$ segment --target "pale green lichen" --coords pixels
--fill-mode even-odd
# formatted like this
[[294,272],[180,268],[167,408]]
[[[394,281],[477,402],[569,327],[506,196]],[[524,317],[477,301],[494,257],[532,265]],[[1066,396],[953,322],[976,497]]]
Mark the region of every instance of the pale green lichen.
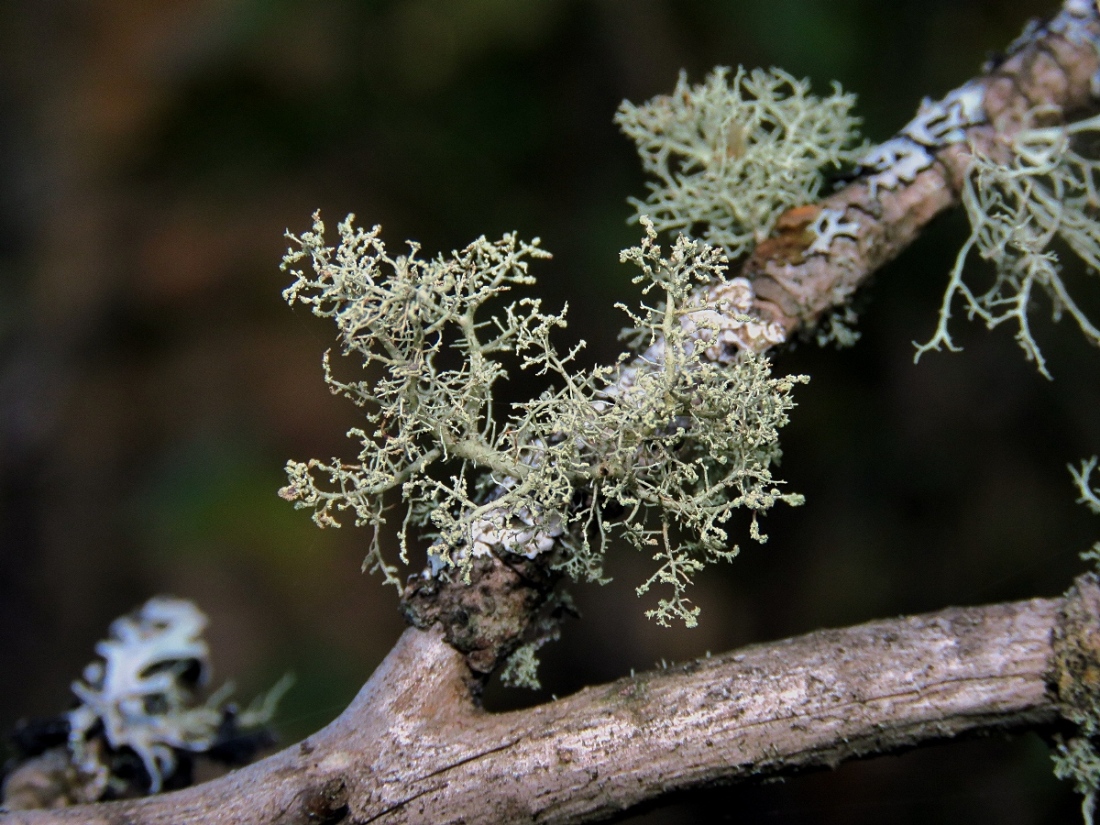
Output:
[[[1075,484],[1080,494],[1077,503],[1084,504],[1093,514],[1100,515],[1100,488],[1092,486],[1091,475],[1096,468],[1100,459],[1095,456],[1090,459],[1082,462],[1079,469],[1072,465],[1068,465]],[[1082,560],[1094,563],[1100,571],[1100,542],[1096,542],[1090,549],[1081,553]]]
[[[1100,116],[1065,125],[1022,130],[1003,148],[1004,156],[992,157],[973,148],[973,159],[961,194],[972,231],[957,256],[941,306],[937,328],[931,340],[917,347],[916,359],[929,350],[959,350],[948,330],[953,304],[960,298],[970,319],[978,318],[991,329],[1007,322],[1017,326],[1016,340],[1045,377],[1051,376],[1030,328],[1029,316],[1038,292],[1046,293],[1055,320],[1068,314],[1091,343],[1100,345],[1100,332],[1070,295],[1062,278],[1059,257],[1052,244],[1059,239],[1080,258],[1091,275],[1100,270],[1100,221],[1095,217],[1100,206],[1095,177],[1100,171],[1100,162],[1084,150],[1095,145],[1100,126]],[[994,266],[993,284],[980,292],[963,278],[973,251]]]
[[645,200],[631,199],[637,221],[643,215],[650,216],[658,230],[694,234],[723,249],[731,259],[744,255],[771,232],[779,215],[789,208],[816,201],[824,182],[824,171],[853,164],[868,147],[857,144],[859,119],[851,114],[856,96],[844,93],[836,82],[830,95],[821,98],[810,93],[810,83],[778,69],[748,71],[739,67],[732,77],[728,68],[718,67],[699,85],[691,86],[682,72],[672,95],[656,97],[639,107],[624,100],[615,118],[622,131],[634,141],[646,172],[656,177]]
[[1093,825],[1097,795],[1100,784],[1100,757],[1089,737],[1094,736],[1099,732],[1094,724],[1084,724],[1081,731],[1082,736],[1073,737],[1067,740],[1060,736],[1055,736],[1055,749],[1052,755],[1055,776],[1060,779],[1067,779],[1073,781],[1075,792],[1082,796],[1081,808],[1084,825]]
[[[295,280],[284,296],[336,321],[344,354],[355,356],[368,371],[366,380],[340,381],[326,362],[326,382],[362,407],[369,426],[348,433],[361,444],[357,462],[290,462],[283,497],[311,510],[319,526],[336,526],[343,511],[374,530],[365,564],[397,584],[396,568],[382,557],[378,528],[385,522],[387,493],[399,492],[407,507],[401,530],[401,558],[406,561],[410,528],[424,525],[435,539],[430,555],[435,574],[453,570],[468,576],[473,558],[487,553],[552,554],[552,563],[575,578],[601,579],[605,551],[613,535],[654,553],[660,568],[638,591],[660,582],[671,586],[673,595],[648,614],[663,624],[676,617],[693,626],[698,613],[685,596],[692,576],[704,563],[731,558],[737,551],[725,529],[737,509],[750,510],[750,536],[764,542],[756,517],[779,501],[800,504],[800,496],[781,493],[769,467],[778,459],[777,429],[787,422],[791,390],[804,376],[771,378],[768,361],[750,352],[732,355],[716,343],[727,333],[726,302],[708,303],[698,286],[724,283],[726,256],[718,249],[681,236],[665,259],[648,220],[644,240],[621,256],[641,269],[638,279],[663,299],[632,314],[631,340],[648,350],[640,359],[585,371],[571,366],[581,344],[562,354],[551,341],[552,331],[565,325],[564,314],[543,314],[536,299],[509,302],[497,316],[481,318],[484,303],[530,281],[526,260],[547,256],[539,247],[508,236],[496,243],[481,239],[449,257],[421,260],[414,244],[408,256],[389,257],[376,229],[367,232],[344,220],[336,249],[325,245],[323,224],[316,217],[313,231],[294,237],[283,267],[308,259],[311,272],[293,269]],[[493,384],[506,375],[504,359],[518,353],[522,367],[551,377],[555,386],[500,421],[494,416]]]
[[1082,462],[1079,469],[1072,465],[1068,466],[1075,484],[1080,494],[1077,503],[1084,504],[1094,515],[1100,515],[1100,487],[1093,487],[1091,483],[1091,476],[1100,461],[1096,455],[1090,459]]
[[[442,512],[476,510],[467,467],[481,466],[503,477],[524,478],[531,455],[510,429],[499,430],[492,416],[492,386],[506,374],[498,359],[565,321],[559,316],[540,314],[538,300],[513,302],[489,322],[475,317],[485,302],[509,291],[514,285],[531,283],[526,258],[548,257],[536,242],[523,244],[513,234],[493,243],[482,237],[451,257],[421,260],[413,243],[408,256],[389,257],[377,226],[368,232],[353,225],[353,215],[339,225],[340,244],[336,249],[325,245],[323,224],[315,214],[313,231],[291,239],[295,245],[285,256],[283,269],[308,258],[313,274],[294,269],[295,281],[283,294],[288,303],[303,302],[317,315],[335,320],[344,355],[356,355],[370,379],[345,382],[335,377],[326,354],[325,381],[363,409],[368,426],[348,433],[362,443],[357,462],[349,465],[340,459],[287,463],[289,482],[280,495],[314,511],[318,526],[339,526],[339,512],[352,511],[356,524],[373,527],[365,567],[380,570],[388,582],[399,586],[395,567],[383,559],[377,528],[386,522],[386,493],[397,490],[410,505],[401,530],[401,559],[407,562],[406,540],[410,524],[434,518],[451,543],[462,543],[461,525],[447,524]],[[456,458],[460,472],[446,482],[429,473],[430,468]],[[458,366],[448,366],[452,350],[460,356]],[[315,474],[327,477],[327,487],[317,484]]]
[[854,346],[862,335],[855,327],[859,320],[857,312],[849,305],[843,305],[828,313],[822,319],[814,331],[814,339],[818,346],[825,347],[831,343],[839,350]]
[[522,645],[513,652],[506,661],[500,673],[501,683],[508,687],[521,687],[533,690],[539,689],[541,685],[537,672],[540,661],[537,656],[537,651],[541,644],[537,642]]

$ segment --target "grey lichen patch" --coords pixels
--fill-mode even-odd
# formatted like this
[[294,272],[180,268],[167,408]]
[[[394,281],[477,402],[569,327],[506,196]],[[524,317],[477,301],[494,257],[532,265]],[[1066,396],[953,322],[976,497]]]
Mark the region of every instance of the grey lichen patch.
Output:
[[824,171],[852,164],[867,148],[857,145],[859,119],[851,114],[856,99],[834,83],[832,93],[822,98],[810,93],[810,83],[777,69],[745,71],[718,67],[700,85],[689,85],[683,72],[672,95],[656,97],[639,107],[624,100],[615,118],[622,131],[635,142],[645,170],[654,177],[647,199],[630,199],[637,220],[648,215],[659,231],[698,233],[706,242],[721,247],[732,260],[745,254],[771,233],[777,219],[787,209],[815,201],[824,184]]

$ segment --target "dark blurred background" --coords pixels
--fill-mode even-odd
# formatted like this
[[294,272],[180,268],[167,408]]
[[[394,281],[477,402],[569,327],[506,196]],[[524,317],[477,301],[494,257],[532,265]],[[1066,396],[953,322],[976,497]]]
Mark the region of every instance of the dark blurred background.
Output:
[[[698,82],[713,65],[780,66],[826,89],[833,78],[859,95],[867,135],[883,140],[911,117],[923,95],[938,96],[962,82],[1017,35],[1029,17],[1055,11],[1049,0],[465,0],[18,0],[0,5],[0,508],[0,728],[66,708],[69,688],[113,618],[160,592],[193,598],[208,615],[217,678],[233,678],[245,700],[291,670],[299,682],[283,702],[277,724],[288,742],[318,729],[340,711],[402,631],[394,592],[358,571],[365,537],[353,528],[323,532],[276,497],[285,459],[354,454],[343,433],[357,421],[350,403],[328,395],[319,360],[334,338],[328,325],[281,303],[283,230],[303,230],[318,207],[332,226],[349,211],[383,227],[392,250],[414,237],[431,253],[511,230],[540,237],[556,257],[535,267],[549,306],[570,302],[571,335],[587,337],[591,362],[613,358],[621,319],[611,304],[635,295],[616,252],[638,240],[624,198],[644,192],[633,149],[610,122],[617,103],[669,91],[682,67]],[[770,543],[703,577],[693,596],[703,611],[698,630],[663,630],[646,621],[633,591],[651,565],[625,549],[608,561],[614,584],[573,588],[585,616],[543,653],[544,693],[489,690],[493,708],[536,700],[639,669],[818,628],[953,605],[1058,594],[1083,567],[1076,557],[1100,534],[1100,523],[1077,504],[1065,464],[1100,451],[1100,356],[1068,325],[1036,324],[1055,382],[1026,363],[1007,330],[989,334],[959,319],[954,328],[966,352],[912,361],[912,340],[930,337],[942,288],[966,227],[958,215],[941,219],[907,255],[879,275],[862,310],[862,341],[841,353],[804,345],[779,357],[776,369],[811,373],[784,437],[782,474],[808,503],[767,518]],[[929,748],[772,785],[712,790],[636,816],[635,822],[849,823],[1071,822],[1078,802],[1052,775],[1045,746],[1027,734]],[[1069,274],[1097,318],[1100,288]],[[514,379],[503,390],[511,400],[531,393],[531,383]]]

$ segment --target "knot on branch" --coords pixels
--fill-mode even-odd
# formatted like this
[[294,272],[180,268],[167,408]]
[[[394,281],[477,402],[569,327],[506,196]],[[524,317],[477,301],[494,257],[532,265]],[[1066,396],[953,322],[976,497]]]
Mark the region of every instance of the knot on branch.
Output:
[[1048,682],[1055,691],[1064,716],[1075,723],[1087,727],[1100,727],[1100,580],[1093,572],[1076,578],[1074,585],[1066,594],[1064,607],[1054,630],[1053,644],[1054,656]]
[[515,555],[505,560],[494,555],[476,557],[472,564],[468,581],[456,574],[451,579],[412,577],[402,594],[401,609],[407,621],[423,631],[438,622],[443,630],[446,642],[464,655],[471,670],[479,678],[484,679],[521,645],[555,637],[563,601],[554,595],[554,588],[562,576],[538,561]]
[[349,794],[346,782],[342,778],[336,777],[318,787],[308,789],[303,795],[301,810],[305,815],[305,821],[313,825],[336,825],[346,819],[350,813]]

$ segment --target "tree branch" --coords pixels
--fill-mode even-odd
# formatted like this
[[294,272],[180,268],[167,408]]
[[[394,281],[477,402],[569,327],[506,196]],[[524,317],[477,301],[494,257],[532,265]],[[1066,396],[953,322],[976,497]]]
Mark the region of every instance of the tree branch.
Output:
[[[963,139],[945,143],[933,153],[934,163],[893,187],[872,183],[873,176],[865,175],[812,207],[798,207],[781,217],[774,236],[757,245],[744,267],[744,274],[751,279],[758,299],[756,309],[764,318],[781,324],[788,334],[814,326],[827,311],[845,305],[874,272],[900,254],[935,216],[958,204],[970,157],[970,143],[996,157],[1011,137],[1029,125],[1061,122],[1098,103],[1093,83],[1100,66],[1100,19],[1094,2],[1067,0],[1061,12],[1046,25],[1034,28],[1013,44],[1006,58],[960,88],[980,87],[987,122],[966,129]],[[836,210],[845,222],[856,222],[860,228],[849,237],[838,238],[828,255],[807,255],[814,238],[808,227],[825,209]]]
[[603,818],[672,791],[747,778],[785,774],[980,731],[1048,725],[1060,719],[1060,698],[1078,702],[1089,672],[1100,666],[1100,586],[1090,574],[1067,597],[956,609],[813,633],[589,687],[568,698],[522,711],[490,715],[473,704],[466,682],[470,674],[461,656],[444,642],[438,627],[428,631],[409,629],[344,714],[318,734],[266,760],[205,785],[139,800],[0,816],[3,825],[237,823],[244,825],[307,823],[526,822],[573,823]]

